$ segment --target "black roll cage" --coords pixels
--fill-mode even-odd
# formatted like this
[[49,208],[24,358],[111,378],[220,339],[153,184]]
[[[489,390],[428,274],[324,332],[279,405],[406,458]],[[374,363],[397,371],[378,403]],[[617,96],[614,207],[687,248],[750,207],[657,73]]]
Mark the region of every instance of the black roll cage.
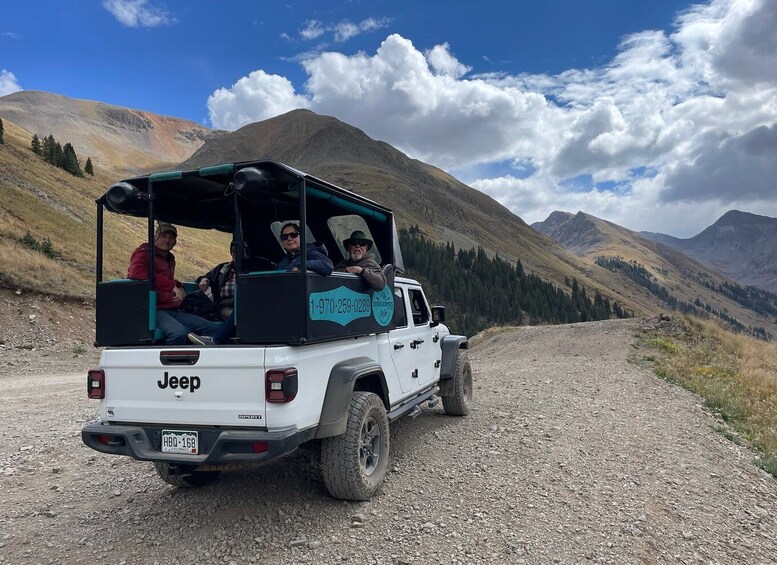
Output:
[[[283,273],[283,277],[301,275],[301,281],[286,286],[299,291],[299,304],[306,304],[312,292],[332,287],[331,283],[320,282],[324,278],[308,272],[306,225],[326,245],[333,263],[338,263],[339,244],[328,225],[328,219],[342,215],[355,214],[363,218],[369,229],[384,264],[400,273],[404,270],[394,215],[390,210],[362,196],[284,164],[269,159],[210,166],[194,170],[162,172],[123,180],[113,185],[97,200],[96,282],[99,311],[101,290],[107,284],[103,279],[103,246],[104,211],[147,218],[148,273],[154,273],[154,222],[159,221],[201,229],[211,229],[231,234],[240,247],[246,241],[251,250],[277,263],[282,256],[276,237],[268,228],[273,222],[300,221],[300,273]],[[324,328],[329,322],[313,322],[300,310],[302,325],[293,327],[281,341],[289,343],[299,343],[332,338],[333,330]],[[266,282],[258,283],[244,269],[242,252],[235,257],[239,279],[238,292],[244,287],[246,295],[268,291]],[[129,337],[107,337],[110,332],[100,332],[101,323],[98,318],[98,345],[132,344]],[[270,337],[247,329],[245,321],[243,327],[250,342],[266,342]],[[146,287],[151,295],[154,291],[154,276],[149,276]],[[358,333],[376,332],[360,322]],[[154,325],[155,315],[149,313],[149,332]],[[150,333],[147,341],[154,341]],[[115,299],[115,288],[110,296]]]

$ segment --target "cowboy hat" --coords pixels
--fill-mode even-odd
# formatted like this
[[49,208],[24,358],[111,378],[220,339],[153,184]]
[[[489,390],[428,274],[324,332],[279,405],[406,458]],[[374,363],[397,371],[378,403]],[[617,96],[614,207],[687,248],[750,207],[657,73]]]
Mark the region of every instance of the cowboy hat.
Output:
[[373,245],[373,241],[367,237],[365,233],[361,230],[357,230],[352,232],[350,238],[343,240],[343,244],[347,249],[347,246],[353,244],[358,241],[362,241],[366,242],[367,246],[367,250],[371,249]]

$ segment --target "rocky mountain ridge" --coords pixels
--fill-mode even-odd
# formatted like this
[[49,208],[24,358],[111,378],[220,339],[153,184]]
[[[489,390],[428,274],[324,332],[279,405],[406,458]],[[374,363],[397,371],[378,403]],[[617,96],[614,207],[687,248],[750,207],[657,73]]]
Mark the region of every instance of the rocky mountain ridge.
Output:
[[575,214],[556,211],[544,221],[531,224],[534,228],[553,238],[566,248],[581,257],[626,275],[671,308],[702,315],[709,314],[720,318],[733,327],[739,323],[756,328],[764,327],[768,333],[774,333],[773,313],[777,313],[777,297],[767,292],[750,291],[737,286],[736,282],[678,249],[660,242],[652,240],[621,226],[582,212]]
[[19,91],[0,98],[0,117],[41,138],[50,134],[63,143],[68,142],[72,143],[82,163],[90,156],[96,168],[113,171],[119,174],[139,172],[154,168],[163,168],[188,157],[208,139],[223,133],[184,119],[159,115],[141,110],[125,108],[95,101],[73,99],[61,95],[38,91]]
[[685,239],[677,238],[660,233],[640,232],[643,237],[665,244],[681,251],[692,258],[744,285],[752,285],[773,292],[777,292],[777,219],[731,209],[714,223],[695,236]]
[[295,110],[267,120],[247,125],[233,132],[209,140],[188,159],[179,165],[180,170],[193,169],[213,164],[266,158],[282,162],[382,203],[394,211],[401,226],[418,225],[425,236],[434,241],[451,243],[457,248],[471,249],[482,246],[490,253],[512,260],[521,260],[526,268],[559,285],[567,278],[575,278],[593,292],[596,288],[622,305],[639,312],[653,312],[654,304],[638,299],[639,293],[621,279],[613,279],[612,274],[591,264],[583,263],[557,243],[532,229],[519,217],[488,196],[464,184],[440,169],[411,158],[384,142],[372,139],[361,130],[330,116],[322,116],[308,110]]

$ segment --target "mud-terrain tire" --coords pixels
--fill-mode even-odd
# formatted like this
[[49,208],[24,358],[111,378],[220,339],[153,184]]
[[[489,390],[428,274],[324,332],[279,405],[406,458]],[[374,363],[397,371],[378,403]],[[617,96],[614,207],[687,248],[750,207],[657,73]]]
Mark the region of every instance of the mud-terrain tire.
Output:
[[443,407],[446,414],[456,416],[464,416],[469,415],[473,401],[473,380],[472,373],[467,353],[463,351],[459,351],[453,376],[452,377],[453,382],[452,384],[453,394],[446,396],[442,396]]
[[390,444],[389,437],[389,425],[383,401],[374,393],[357,391],[353,393],[350,404],[346,430],[343,435],[323,439],[321,443],[321,469],[326,487],[332,496],[338,499],[364,501],[370,499],[380,486],[385,476],[388,465]]
[[194,488],[205,486],[217,480],[221,471],[193,471],[194,467],[189,465],[173,465],[162,462],[154,462],[154,466],[161,479],[169,484],[177,487]]

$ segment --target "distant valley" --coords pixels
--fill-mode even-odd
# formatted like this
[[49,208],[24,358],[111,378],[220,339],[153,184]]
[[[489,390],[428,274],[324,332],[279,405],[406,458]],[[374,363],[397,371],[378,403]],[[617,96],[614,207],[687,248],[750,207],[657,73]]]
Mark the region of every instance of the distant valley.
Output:
[[[573,214],[556,210],[545,221],[532,224],[534,228],[551,237],[576,254],[608,269],[625,275],[659,299],[671,309],[702,315],[711,315],[720,319],[732,327],[741,331],[751,328],[758,334],[759,318],[766,317],[768,328],[777,317],[777,296],[766,289],[742,286],[736,279],[716,270],[713,262],[697,260],[687,253],[668,243],[676,238],[654,233],[652,239],[612,223],[581,212]],[[721,235],[725,230],[712,229],[719,224],[726,225],[733,233],[746,231],[745,225],[731,226],[738,220],[750,221],[752,214],[731,211],[704,232],[708,235],[701,241],[712,241],[711,233],[721,238],[717,245],[724,255],[737,239],[727,240]],[[714,249],[706,249],[707,257],[714,256]],[[764,220],[776,220],[755,216]]]
[[681,239],[657,233],[641,232],[642,236],[675,248],[692,258],[744,285],[751,285],[777,293],[777,219],[739,211],[733,210],[726,213],[713,224],[695,236],[687,239]]

